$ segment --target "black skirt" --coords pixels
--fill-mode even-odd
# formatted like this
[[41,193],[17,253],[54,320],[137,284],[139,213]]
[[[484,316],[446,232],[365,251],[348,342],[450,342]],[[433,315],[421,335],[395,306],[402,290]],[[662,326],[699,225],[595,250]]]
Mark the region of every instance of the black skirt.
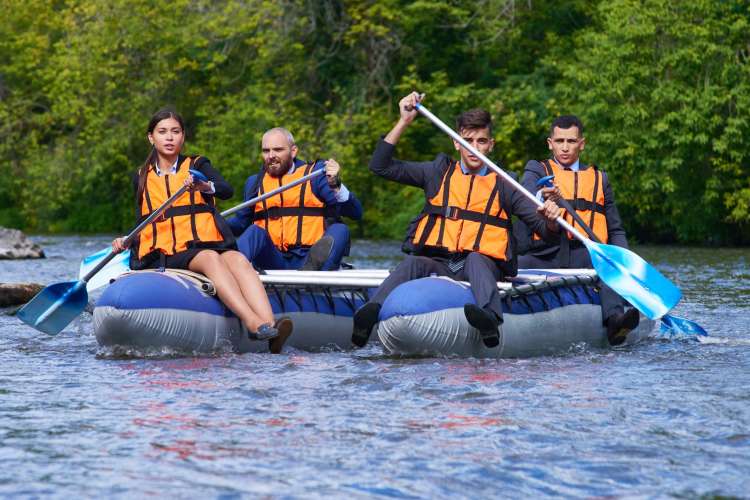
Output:
[[207,250],[211,250],[220,254],[224,252],[237,249],[236,245],[233,241],[231,244],[226,244],[218,243],[214,245],[208,245],[197,247],[191,247],[181,252],[171,255],[164,255],[157,251],[146,255],[141,259],[135,258],[135,252],[131,253],[130,269],[135,270],[166,268],[179,269],[189,269],[189,264],[196,255],[202,251]]

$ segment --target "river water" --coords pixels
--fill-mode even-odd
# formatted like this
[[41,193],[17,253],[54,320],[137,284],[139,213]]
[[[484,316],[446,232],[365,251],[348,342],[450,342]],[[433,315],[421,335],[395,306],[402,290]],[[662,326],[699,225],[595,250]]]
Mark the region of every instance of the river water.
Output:
[[[627,348],[615,350],[579,349],[565,355],[522,360],[396,359],[383,356],[376,345],[354,352],[223,355],[210,357],[122,358],[98,348],[88,313],[57,337],[40,334],[9,315],[0,313],[0,496],[13,497],[259,497],[419,497],[423,498],[530,497],[680,497],[746,496],[750,490],[750,254],[747,249],[702,249],[643,246],[636,251],[681,286],[685,296],[674,313],[697,321],[711,333],[706,341],[655,338]],[[34,261],[0,261],[0,282],[27,281],[46,283],[75,279],[81,258],[105,246],[107,237],[40,237],[49,259]],[[350,261],[358,267],[386,267],[395,264],[398,245],[356,242]]]

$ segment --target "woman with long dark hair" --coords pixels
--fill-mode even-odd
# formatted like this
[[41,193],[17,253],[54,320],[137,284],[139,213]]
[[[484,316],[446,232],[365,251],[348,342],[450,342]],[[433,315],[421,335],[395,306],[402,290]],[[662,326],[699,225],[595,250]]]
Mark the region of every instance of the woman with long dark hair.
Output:
[[[180,268],[203,274],[213,282],[218,296],[226,306],[240,318],[252,339],[270,339],[271,352],[279,352],[292,330],[292,321],[286,317],[275,323],[271,307],[263,286],[251,264],[236,248],[235,240],[226,222],[215,210],[214,196],[225,200],[232,196],[233,190],[207,158],[199,156],[182,156],[181,151],[184,141],[184,123],[179,114],[170,110],[161,110],[150,119],[146,136],[153,147],[146,161],[139,169],[135,179],[136,207],[139,223],[184,185],[191,187],[156,221],[145,228],[132,245],[130,267],[135,270],[153,268]],[[197,181],[190,173],[190,169],[202,172],[209,181]],[[112,246],[115,251],[124,251],[123,238],[116,238]]]

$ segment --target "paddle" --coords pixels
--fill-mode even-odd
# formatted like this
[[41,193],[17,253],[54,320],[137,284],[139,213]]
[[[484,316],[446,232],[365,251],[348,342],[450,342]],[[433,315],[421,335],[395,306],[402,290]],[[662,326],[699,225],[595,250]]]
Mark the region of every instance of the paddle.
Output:
[[222,212],[220,213],[224,218],[244,208],[254,205],[286,190],[301,184],[318,176],[326,172],[321,168],[296,180],[254,198]]
[[[107,256],[100,261],[78,281],[56,283],[46,287],[17,312],[17,316],[25,323],[41,331],[52,335],[56,335],[84,310],[88,302],[88,295],[86,287],[87,282],[111,261],[117,254],[110,250]],[[129,245],[135,236],[156,219],[182,195],[188,190],[190,186],[184,185],[158,208],[132,230],[123,241],[124,246]],[[194,170],[189,171],[195,179],[205,182],[209,180],[201,172]]]
[[[700,325],[688,319],[666,314],[661,318],[660,333],[671,335],[696,335],[707,336],[708,334]],[[602,243],[601,241],[592,230],[582,219],[566,199],[561,197],[555,202],[564,208],[573,218],[578,225],[583,228],[591,240],[597,243]],[[536,183],[537,187],[553,187],[554,174],[540,178]]]
[[[87,289],[89,292],[101,287],[109,284],[111,280],[130,270],[129,265],[129,261],[130,251],[124,251],[113,259],[96,278],[88,282]],[[226,217],[244,208],[254,205],[293,187],[299,185],[325,173],[325,169],[318,169],[296,180],[221,212],[222,217]],[[82,261],[79,272],[79,277],[87,274],[89,270],[97,266],[101,260],[107,256],[110,248],[106,248],[86,257]]]
[[[569,231],[586,246],[590,254],[593,266],[600,278],[609,286],[646,316],[652,319],[662,318],[679,300],[682,293],[675,285],[644,260],[634,253],[624,248],[593,242],[585,237],[562,217],[555,219],[561,227]],[[480,159],[490,168],[523,194],[536,205],[542,207],[543,203],[505,172],[424,107],[421,103],[417,103],[416,109],[465,148]]]

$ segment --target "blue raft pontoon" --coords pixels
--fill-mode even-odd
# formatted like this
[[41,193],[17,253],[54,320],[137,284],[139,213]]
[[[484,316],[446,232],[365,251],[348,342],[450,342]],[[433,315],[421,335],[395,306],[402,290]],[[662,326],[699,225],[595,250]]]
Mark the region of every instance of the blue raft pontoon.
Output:
[[[371,341],[379,340],[387,352],[408,355],[448,355],[486,357],[524,357],[564,352],[580,342],[601,348],[607,345],[605,329],[602,325],[596,277],[591,270],[547,271],[521,272],[513,283],[498,283],[505,300],[504,322],[500,327],[500,345],[492,350],[484,347],[477,331],[466,322],[462,305],[474,301],[468,285],[446,278],[430,277],[402,284],[387,298]],[[106,289],[97,302],[94,312],[95,334],[100,345],[142,348],[167,348],[179,351],[206,353],[230,350],[237,352],[268,352],[267,342],[251,342],[240,322],[215,296],[212,284],[203,277],[185,272],[168,270],[132,272],[121,276]],[[291,316],[295,326],[287,346],[313,351],[328,347],[351,349],[352,313],[362,305],[388,273],[382,269],[332,272],[272,271],[262,276],[275,316]],[[629,335],[628,343],[636,342],[653,331],[654,322],[642,317],[641,326]]]

